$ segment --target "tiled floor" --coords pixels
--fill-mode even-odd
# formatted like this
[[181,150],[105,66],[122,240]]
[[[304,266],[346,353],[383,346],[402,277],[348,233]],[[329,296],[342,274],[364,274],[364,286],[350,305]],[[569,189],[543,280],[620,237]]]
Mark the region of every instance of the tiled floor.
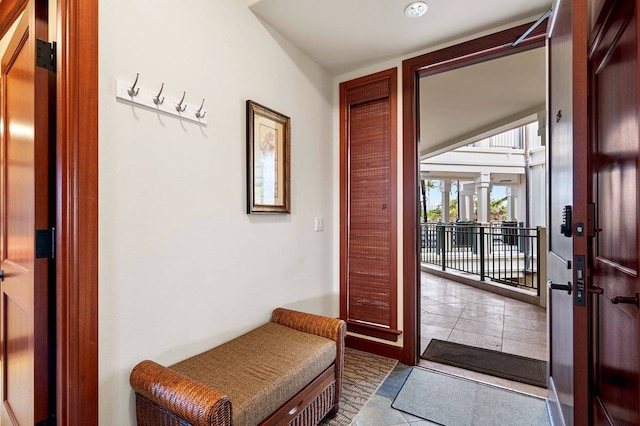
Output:
[[392,400],[387,397],[375,394],[364,408],[356,419],[353,425],[358,426],[407,426],[405,425],[417,426],[436,425],[436,424],[392,408],[391,407]]
[[[425,349],[431,339],[435,338],[546,360],[547,355],[546,342],[546,314],[545,309],[429,274],[422,273],[422,284],[421,351]],[[398,383],[402,381],[402,377],[389,377],[356,418],[354,426],[418,426],[435,424],[392,408],[391,405],[398,390]],[[547,396],[547,390],[533,386],[495,377],[421,359],[419,366],[544,398]],[[403,367],[399,366],[392,374],[402,375]]]
[[356,426],[379,426],[406,425],[417,426],[434,425],[436,424],[392,408],[391,404],[400,390],[412,368],[402,364],[398,364],[368,403],[360,413],[353,424]]
[[433,338],[544,360],[547,360],[546,313],[545,309],[429,274],[422,273],[421,353]]

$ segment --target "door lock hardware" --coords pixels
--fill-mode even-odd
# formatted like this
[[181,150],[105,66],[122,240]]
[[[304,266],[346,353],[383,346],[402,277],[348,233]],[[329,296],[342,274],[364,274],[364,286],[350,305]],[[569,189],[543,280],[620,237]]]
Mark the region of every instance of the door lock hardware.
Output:
[[562,213],[562,222],[560,228],[560,232],[563,236],[568,237],[572,237],[572,208],[569,204],[563,208]]
[[611,299],[612,304],[632,304],[636,306],[637,309],[639,306],[639,293],[636,293],[635,296],[631,297],[621,296],[617,296]]
[[574,262],[575,266],[574,271],[575,288],[574,289],[575,293],[574,304],[577,306],[586,307],[586,298],[585,296],[588,291],[587,286],[587,280],[586,257],[583,255],[574,255]]
[[572,290],[572,286],[570,281],[566,284],[558,284],[554,283],[550,280],[548,281],[547,282],[548,288],[552,290],[560,290],[567,291],[568,294],[571,294]]

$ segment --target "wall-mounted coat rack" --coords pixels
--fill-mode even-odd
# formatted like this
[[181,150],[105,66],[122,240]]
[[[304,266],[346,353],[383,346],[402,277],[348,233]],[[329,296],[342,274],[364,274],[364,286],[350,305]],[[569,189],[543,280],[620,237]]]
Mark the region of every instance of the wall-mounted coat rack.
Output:
[[163,95],[164,87],[164,83],[156,90],[149,89],[142,87],[138,84],[139,74],[137,74],[134,83],[122,80],[117,80],[116,85],[116,98],[137,105],[143,106],[154,111],[160,112],[203,125],[207,125],[207,111],[204,109],[205,99],[202,99],[201,103],[193,104],[188,100],[186,92],[183,93],[180,99]]

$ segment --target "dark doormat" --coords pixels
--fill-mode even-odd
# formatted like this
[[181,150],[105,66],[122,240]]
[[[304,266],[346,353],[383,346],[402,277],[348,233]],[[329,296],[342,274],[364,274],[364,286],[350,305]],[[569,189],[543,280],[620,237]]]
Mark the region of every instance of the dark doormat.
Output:
[[432,339],[421,358],[470,370],[498,377],[546,388],[547,367],[545,361],[505,353],[436,339]]

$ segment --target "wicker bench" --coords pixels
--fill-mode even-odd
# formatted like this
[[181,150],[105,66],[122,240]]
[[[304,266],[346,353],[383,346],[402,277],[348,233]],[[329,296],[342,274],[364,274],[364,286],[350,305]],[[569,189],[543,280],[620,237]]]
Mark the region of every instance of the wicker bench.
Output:
[[342,320],[335,319],[279,308],[273,311],[270,322],[224,344],[168,367],[146,360],[135,366],[131,373],[130,382],[136,396],[136,412],[138,425],[234,425],[238,426],[269,425],[315,425],[326,416],[335,416],[341,394],[346,326]]

